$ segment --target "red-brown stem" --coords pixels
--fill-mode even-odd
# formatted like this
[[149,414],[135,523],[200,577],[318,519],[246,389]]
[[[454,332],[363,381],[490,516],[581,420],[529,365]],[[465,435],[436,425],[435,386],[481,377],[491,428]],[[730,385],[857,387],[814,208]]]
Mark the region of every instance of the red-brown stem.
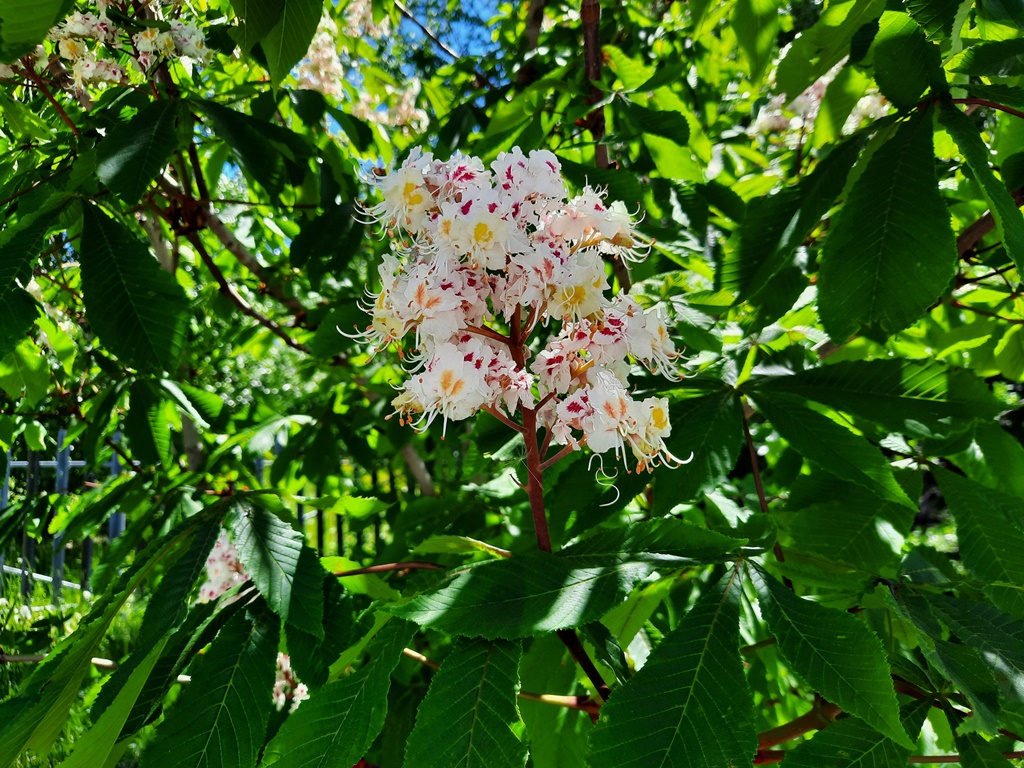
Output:
[[562,629],[555,631],[557,635],[570,652],[576,662],[584,671],[602,700],[607,701],[611,689],[604,681],[576,633],[574,629]]
[[543,494],[543,471],[537,437],[537,410],[522,408],[522,416],[526,454],[527,481],[526,488],[532,513],[538,548],[545,552],[552,552],[552,547],[547,522]]
[[819,730],[828,726],[843,711],[837,706],[827,702],[819,701],[814,704],[811,710],[791,721],[764,732],[758,735],[758,746],[761,751],[786,742],[813,730]]
[[24,67],[27,76],[40,90],[55,109],[61,118],[71,130],[76,137],[80,136],[80,132],[61,105],[57,101],[47,87],[45,83],[39,75],[35,72],[31,62],[27,60]]
[[[908,762],[914,764],[960,763],[962,758],[958,755],[926,756],[909,756]],[[1010,759],[1020,759],[1024,758],[1024,751],[1003,752],[1003,757]]]
[[343,571],[334,572],[333,575],[337,577],[343,577],[382,572],[395,571],[418,570],[418,569],[433,570],[443,569],[443,566],[433,563],[412,561],[410,562],[397,562],[373,565],[361,568]]
[[[741,413],[746,443],[750,458],[756,491],[761,509],[764,514],[769,514],[768,504],[761,479],[756,449],[753,442],[749,427],[748,419],[745,410]],[[784,562],[784,556],[780,543],[776,540],[773,546],[773,552],[778,562]],[[792,590],[792,585],[788,578],[783,580]]]
[[576,448],[572,445],[566,445],[565,447],[552,457],[544,461],[541,465],[541,469],[544,470],[556,463],[563,458],[576,450]]
[[1024,112],[989,100],[988,99],[968,97],[969,98],[955,98],[950,101],[955,104],[963,104],[984,106],[999,110],[1011,115],[1024,119]]
[[523,434],[524,428],[507,417],[496,408],[492,406],[483,406],[482,409],[510,428]]
[[949,303],[953,307],[985,316],[994,318],[1007,323],[1016,324],[1024,324],[1024,319],[1011,318],[1000,315],[997,313],[986,310],[970,305],[965,304],[955,299]]
[[[595,83],[601,79],[602,55],[600,36],[600,0],[581,0],[581,17],[584,51],[585,74],[590,83],[590,87],[587,104],[598,104],[602,98],[601,91]],[[595,142],[595,165],[599,168],[608,168],[609,160],[607,146],[601,143],[605,133],[604,107],[596,107],[589,116],[589,126]]]

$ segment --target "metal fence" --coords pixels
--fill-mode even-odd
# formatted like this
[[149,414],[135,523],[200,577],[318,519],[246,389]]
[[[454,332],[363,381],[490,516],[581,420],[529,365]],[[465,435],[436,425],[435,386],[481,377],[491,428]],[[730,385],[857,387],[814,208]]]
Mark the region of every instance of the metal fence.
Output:
[[[13,450],[8,450],[6,468],[0,494],[0,519],[8,509],[14,485],[12,481],[19,475],[23,476],[23,495],[26,503],[48,492],[44,487],[52,482],[52,491],[59,495],[68,495],[73,469],[85,469],[86,461],[71,459],[72,448],[66,442],[66,430],[60,429],[57,435],[56,453],[53,459],[43,459],[40,451],[28,450],[26,459],[17,459]],[[5,574],[19,576],[21,593],[26,596],[31,595],[36,581],[50,584],[54,604],[59,604],[63,588],[79,590],[88,585],[92,567],[93,541],[91,537],[81,541],[81,584],[64,580],[66,549],[63,534],[59,532],[53,535],[49,574],[42,573],[38,563],[37,540],[30,532],[28,522],[21,529],[21,556],[19,565],[15,566],[5,562],[5,552],[0,548],[0,570]],[[125,514],[115,510],[107,521],[108,536],[113,539],[125,531]],[[122,468],[116,454],[105,466],[111,476],[119,475]],[[44,533],[50,522],[50,513],[40,524]],[[3,594],[4,580],[0,578],[0,595]]]

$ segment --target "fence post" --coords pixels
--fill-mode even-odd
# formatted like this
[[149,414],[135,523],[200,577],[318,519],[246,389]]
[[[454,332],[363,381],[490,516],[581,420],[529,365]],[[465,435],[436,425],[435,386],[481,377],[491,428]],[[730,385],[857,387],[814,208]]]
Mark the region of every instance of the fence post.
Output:
[[[0,493],[0,513],[4,512],[7,508],[9,503],[10,477],[11,469],[10,465],[12,457],[10,448],[6,453],[5,475]],[[2,597],[4,592],[3,569],[5,562],[5,551],[0,548],[0,597]]]
[[[112,540],[124,532],[125,526],[125,513],[118,511],[114,511],[110,516],[108,523],[108,538]],[[111,477],[117,477],[121,471],[121,464],[117,452],[114,451],[105,466],[109,468]],[[121,433],[118,429],[115,433],[113,438],[114,442],[119,442],[121,437]]]
[[[67,496],[69,488],[70,462],[70,447],[65,444],[66,430],[62,428],[58,431],[57,444],[57,453],[55,465],[56,473],[55,490],[58,495]],[[55,534],[53,542],[52,571],[52,601],[54,606],[60,605],[62,585],[65,569],[65,550],[63,546],[64,533],[62,531]]]
[[[30,598],[32,594],[34,579],[32,575],[35,567],[36,542],[29,534],[27,523],[23,529],[22,552],[22,564],[21,587],[22,595]],[[25,501],[38,495],[39,491],[39,456],[37,451],[29,450],[28,454]]]

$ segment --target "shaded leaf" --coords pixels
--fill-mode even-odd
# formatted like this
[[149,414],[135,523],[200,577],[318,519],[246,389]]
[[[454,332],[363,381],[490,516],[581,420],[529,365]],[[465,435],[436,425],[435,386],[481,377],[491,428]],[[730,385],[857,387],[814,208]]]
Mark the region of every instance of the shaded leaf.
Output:
[[937,468],[932,471],[956,520],[960,554],[965,565],[980,579],[986,583],[984,591],[996,606],[1020,619],[1024,619],[1024,558],[1020,557],[1024,549],[1024,500],[1006,495],[948,471]]
[[0,10],[0,62],[8,63],[34,50],[36,45],[44,39],[48,31],[68,12],[73,4],[72,0],[5,0]]
[[828,472],[869,489],[883,499],[916,508],[905,492],[896,481],[889,463],[879,450],[863,437],[855,434],[826,416],[810,408],[798,398],[793,396],[757,394],[756,405],[761,412],[796,451]]
[[752,702],[739,653],[739,612],[741,580],[735,569],[699,600],[674,631],[668,634],[651,654],[644,666],[627,682],[617,687],[601,711],[599,722],[591,734],[588,764],[594,768],[623,768],[656,765],[677,765],[705,768],[751,765],[757,742]]
[[884,338],[911,325],[941,295],[953,277],[958,256],[946,203],[938,191],[933,150],[931,110],[920,111],[898,127],[893,136],[876,151],[855,183],[826,240],[821,261],[818,303],[822,322],[833,339],[843,340],[859,330],[875,338]]
[[977,43],[966,50],[952,61],[948,68],[954,72],[967,75],[997,77],[1011,77],[1024,73],[1024,37],[1002,41]]
[[266,509],[238,504],[227,519],[242,564],[273,611],[288,623],[318,639],[324,639],[323,612],[324,608],[322,583],[325,573],[315,553],[305,543],[305,538],[288,523]]
[[956,142],[974,176],[978,181],[988,202],[1003,246],[1019,269],[1024,269],[1024,216],[1002,181],[996,177],[990,165],[990,153],[975,125],[961,110],[951,103],[945,101],[940,104],[939,120]]
[[261,766],[281,765],[290,768],[335,768],[339,766],[352,766],[360,760],[383,726],[387,708],[387,696],[390,685],[390,674],[400,660],[402,651],[413,635],[414,625],[392,618],[377,634],[369,645],[370,660],[361,668],[347,677],[330,683],[315,693],[292,714],[266,749]]
[[674,433],[665,441],[670,451],[684,459],[692,453],[693,457],[689,463],[670,472],[659,472],[658,487],[665,481],[671,488],[671,498],[677,503],[695,498],[702,490],[719,483],[734,467],[742,445],[742,417],[739,399],[734,391],[673,402],[670,406],[670,418]]
[[933,40],[941,37],[950,37],[953,33],[953,27],[956,16],[964,0],[908,0],[906,5],[908,13],[925,31],[929,40]]
[[323,0],[289,0],[281,3],[281,12],[277,23],[261,38],[260,43],[266,57],[273,85],[277,86],[306,53],[312,40],[323,12]]
[[264,740],[271,709],[279,631],[278,619],[263,607],[257,607],[235,615],[221,631],[207,653],[190,666],[192,683],[184,689],[157,729],[155,741],[145,750],[141,765],[145,768],[200,766],[236,766],[243,768],[255,766]]
[[126,203],[135,203],[140,199],[147,188],[162,171],[179,146],[179,121],[187,118],[187,113],[179,99],[167,99],[148,104],[127,122],[117,122],[97,147],[97,174],[100,180]]
[[906,13],[886,12],[881,17],[880,26],[873,45],[875,79],[882,93],[897,107],[904,110],[912,108],[929,87],[936,86],[944,88],[945,80],[941,67],[941,54],[938,46],[928,41],[922,29]]
[[[800,743],[791,751],[786,754],[785,762],[792,768],[819,768],[827,764],[831,768],[889,768],[906,763],[911,750],[881,734],[858,717],[850,717],[836,721],[807,741]],[[919,732],[928,713],[930,703],[926,698],[907,705],[901,712],[903,724],[911,732],[915,734]]]
[[95,205],[85,205],[81,247],[81,271],[83,295],[90,325],[107,347],[126,363],[143,369],[160,368],[175,371],[184,339],[188,301],[183,290],[171,274],[165,271],[142,243],[118,221],[109,217]]
[[984,382],[971,371],[951,367],[936,361],[920,360],[879,359],[867,361],[847,361],[809,369],[790,375],[752,378],[746,386],[751,392],[788,393],[816,401],[877,423],[889,430],[917,437],[942,437],[968,428],[973,421],[993,419],[1003,408]]
[[243,52],[248,52],[254,45],[262,40],[278,23],[284,11],[285,0],[231,0],[231,5],[241,23],[232,31],[232,35],[237,41]]
[[431,681],[427,694],[418,708],[416,723],[407,743],[404,765],[408,768],[445,768],[456,765],[468,768],[516,768],[525,765],[528,749],[513,729],[521,722],[516,705],[516,694],[519,689],[519,664],[521,649],[519,644],[506,641],[463,640],[457,641]]
[[769,626],[778,641],[779,650],[797,674],[824,697],[907,749],[913,748],[914,744],[900,723],[898,706],[884,649],[878,637],[853,615],[799,597],[759,568],[753,567],[750,571],[758,593],[758,599]]

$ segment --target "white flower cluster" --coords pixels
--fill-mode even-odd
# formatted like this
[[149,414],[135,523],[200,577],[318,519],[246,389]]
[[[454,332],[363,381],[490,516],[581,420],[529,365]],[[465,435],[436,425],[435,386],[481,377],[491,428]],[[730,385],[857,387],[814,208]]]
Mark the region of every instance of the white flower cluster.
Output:
[[[806,136],[812,133],[827,89],[846,63],[845,58],[793,99],[789,101],[786,94],[778,94],[762,107],[748,131],[751,136],[781,134],[789,147],[794,148],[801,143],[801,135]],[[842,129],[842,134],[847,135],[857,130],[865,119],[874,120],[884,116],[889,111],[889,104],[876,90],[861,98],[847,119]]]
[[[362,337],[380,348],[414,339],[415,352],[403,355],[414,369],[393,403],[401,417],[423,428],[437,418],[459,420],[485,409],[503,420],[513,419],[518,408],[539,409],[538,418],[556,444],[613,453],[626,461],[631,451],[639,470],[677,461],[664,446],[670,429],[665,398],[632,399],[628,391],[629,358],[639,360],[652,370],[673,376],[672,361],[678,356],[659,310],[646,310],[631,296],[609,297],[604,257],[638,260],[632,218],[621,204],[605,205],[603,195],[590,187],[568,201],[559,161],[550,151],[535,151],[526,156],[516,147],[485,168],[481,160],[457,154],[443,162],[416,149],[398,169],[378,180],[384,200],[367,211],[373,219],[399,231],[379,270],[382,286],[367,309],[374,320]],[[541,326],[552,329],[545,343],[531,337]]]
[[218,598],[232,587],[245,581],[249,578],[239,559],[237,550],[231,541],[226,531],[222,531],[206,562],[207,579],[200,588],[199,598],[201,602],[209,602]]
[[209,54],[202,31],[195,26],[177,20],[161,23],[161,27],[146,27],[136,32],[119,28],[106,15],[107,3],[98,3],[98,13],[76,12],[50,31],[48,39],[55,43],[61,57],[71,62],[74,82],[79,89],[90,83],[110,82],[119,83],[127,80],[127,74],[123,66],[115,60],[101,57],[103,47],[114,50],[123,42],[129,43],[132,51],[131,62],[141,72],[145,72],[160,58],[185,57],[200,61],[206,60]]
[[289,655],[278,652],[276,676],[273,692],[273,702],[279,712],[290,702],[289,712],[294,712],[301,702],[309,698],[307,686],[299,681],[292,670]]

